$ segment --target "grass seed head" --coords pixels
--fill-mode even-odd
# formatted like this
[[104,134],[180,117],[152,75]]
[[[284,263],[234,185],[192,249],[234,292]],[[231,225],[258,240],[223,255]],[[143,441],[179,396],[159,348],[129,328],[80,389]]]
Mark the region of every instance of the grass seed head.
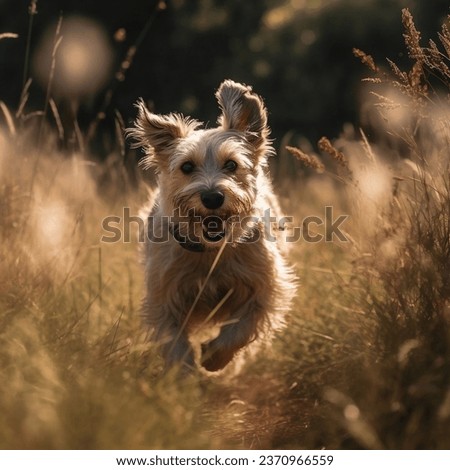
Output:
[[323,137],[318,141],[318,146],[320,150],[328,154],[340,165],[348,169],[348,162],[344,154],[335,148],[327,137]]
[[321,162],[319,158],[313,155],[309,155],[305,153],[301,150],[296,147],[286,146],[286,148],[296,159],[302,163],[307,167],[314,169],[318,173],[323,173],[325,170],[325,165]]

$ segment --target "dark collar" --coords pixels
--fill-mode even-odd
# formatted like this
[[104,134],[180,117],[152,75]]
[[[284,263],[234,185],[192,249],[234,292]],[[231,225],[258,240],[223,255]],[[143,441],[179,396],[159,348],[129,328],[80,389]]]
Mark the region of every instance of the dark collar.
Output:
[[206,251],[205,245],[199,241],[198,242],[190,240],[189,238],[180,234],[177,226],[170,225],[169,230],[172,235],[182,248],[192,252],[202,252]]

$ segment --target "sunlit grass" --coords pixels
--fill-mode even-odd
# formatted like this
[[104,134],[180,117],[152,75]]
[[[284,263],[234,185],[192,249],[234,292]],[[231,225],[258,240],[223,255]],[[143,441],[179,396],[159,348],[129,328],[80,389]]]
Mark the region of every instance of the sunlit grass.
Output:
[[[323,217],[325,206],[333,206],[335,213],[351,215],[343,227],[348,241],[311,243],[301,240],[292,245],[289,256],[301,283],[286,328],[277,333],[273,343],[248,360],[238,374],[225,373],[217,378],[198,373],[182,379],[174,373],[164,375],[158,354],[146,340],[139,313],[143,287],[138,242],[101,243],[102,220],[109,215],[122,215],[124,206],[136,215],[148,194],[139,178],[130,185],[120,152],[101,164],[85,153],[58,151],[58,130],[25,124],[3,105],[0,139],[0,447],[4,449],[27,448],[74,449],[139,448],[177,449],[197,448],[449,448],[448,426],[450,422],[450,279],[450,206],[448,113],[435,113],[435,96],[429,96],[431,115],[423,106],[417,115],[414,100],[424,92],[402,84],[408,99],[412,127],[400,129],[384,143],[370,144],[362,133],[336,141],[339,152],[327,140],[318,146],[335,160],[317,168],[321,174],[305,174],[293,157],[284,154],[274,172],[285,211],[298,222],[311,215]],[[405,158],[399,159],[393,137],[406,144]],[[417,82],[417,66],[410,72]]]
[[[39,168],[46,172],[31,176],[26,167],[33,164],[33,157],[14,155],[13,163],[2,168],[14,169],[16,177],[3,172],[0,187],[7,197],[2,197],[1,284],[1,412],[3,425],[0,430],[1,448],[171,448],[208,447],[213,442],[210,437],[196,430],[201,411],[200,384],[193,379],[178,383],[171,377],[160,377],[158,360],[144,341],[145,332],[140,324],[139,311],[142,286],[142,275],[135,244],[100,244],[101,220],[109,214],[114,214],[118,206],[106,203],[96,192],[86,190],[93,182],[82,161],[67,161],[58,153],[54,157],[40,156]],[[120,204],[138,208],[142,196],[130,194]],[[13,158],[10,152],[5,158]]]

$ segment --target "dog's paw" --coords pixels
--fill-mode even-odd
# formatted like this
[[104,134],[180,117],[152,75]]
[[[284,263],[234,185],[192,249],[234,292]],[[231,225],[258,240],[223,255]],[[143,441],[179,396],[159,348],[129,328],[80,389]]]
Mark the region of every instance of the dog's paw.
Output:
[[201,348],[202,352],[201,360],[201,364],[207,371],[212,372],[218,371],[222,369],[231,362],[234,356],[234,352],[226,350],[214,348],[213,342],[209,342],[211,343],[202,344]]

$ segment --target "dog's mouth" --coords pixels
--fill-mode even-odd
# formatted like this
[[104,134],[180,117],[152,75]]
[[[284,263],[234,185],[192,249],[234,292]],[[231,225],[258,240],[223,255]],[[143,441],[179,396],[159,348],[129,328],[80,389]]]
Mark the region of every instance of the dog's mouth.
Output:
[[221,241],[225,236],[225,226],[226,224],[224,220],[218,216],[211,215],[204,218],[202,222],[203,234],[204,237],[207,241],[215,243]]

